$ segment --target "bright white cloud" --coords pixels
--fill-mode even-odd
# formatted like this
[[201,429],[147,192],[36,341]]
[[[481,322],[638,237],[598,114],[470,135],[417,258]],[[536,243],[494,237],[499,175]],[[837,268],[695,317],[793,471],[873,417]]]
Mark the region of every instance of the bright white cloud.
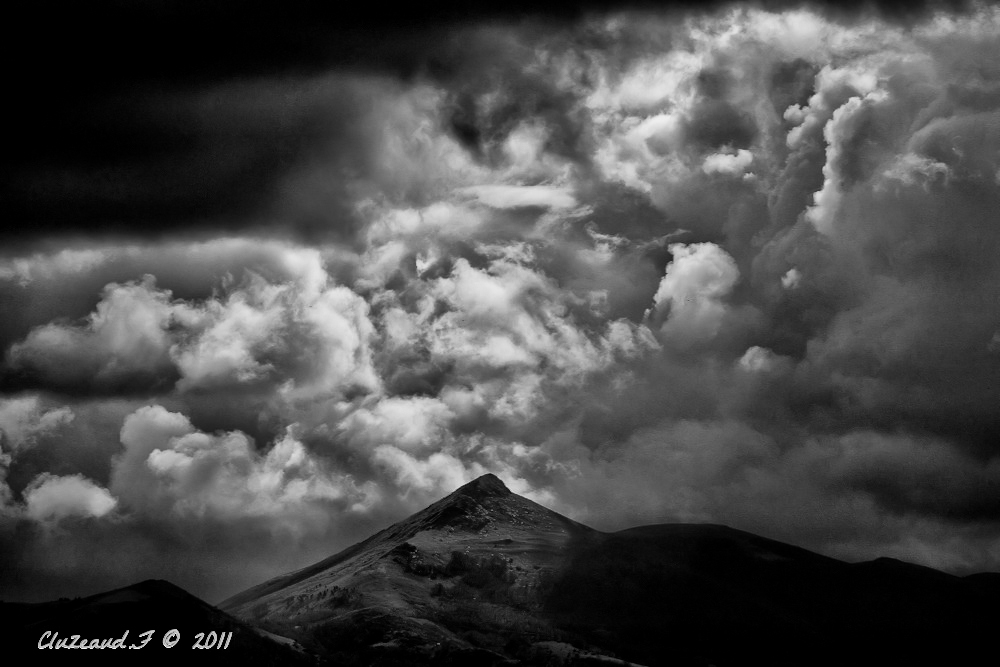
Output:
[[753,155],[749,150],[739,149],[735,154],[725,153],[717,153],[706,156],[702,165],[702,170],[709,174],[716,173],[730,175],[741,175],[745,173],[747,169],[753,161]]
[[[576,298],[561,291],[548,279],[528,268],[502,260],[493,261],[488,270],[477,269],[460,259],[450,276],[436,280],[430,293],[450,307],[448,312],[428,322],[427,343],[433,359],[454,365],[458,373],[480,380],[475,390],[498,416],[532,415],[544,405],[543,390],[545,385],[578,386],[589,374],[608,368],[618,360],[638,356],[655,347],[646,329],[625,321],[608,322],[604,330],[594,337],[575,325],[567,315]],[[425,317],[433,311],[424,310]]]
[[185,390],[255,385],[264,381],[280,385],[288,397],[298,398],[356,388],[371,391],[379,384],[371,365],[370,340],[374,332],[368,317],[368,304],[347,287],[333,285],[323,267],[320,253],[314,249],[283,250],[278,258],[290,280],[272,281],[249,271],[242,283],[201,302],[176,300],[169,290],[158,289],[149,275],[140,283],[108,284],[96,309],[82,325],[51,323],[34,329],[25,340],[11,347],[10,356],[13,366],[35,373],[59,386],[116,387],[160,383],[174,373],[179,374],[178,389]]
[[289,529],[303,530],[312,525],[334,504],[347,511],[369,506],[373,489],[368,485],[356,483],[352,477],[329,469],[307,450],[303,444],[288,432],[264,453],[258,452],[250,438],[240,431],[211,434],[196,430],[186,417],[156,405],[139,409],[127,418],[122,430],[123,454],[115,461],[111,489],[129,510],[155,514],[166,511],[182,517],[246,518],[283,516],[289,519]]
[[806,210],[805,216],[821,233],[828,234],[833,232],[839,207],[844,194],[843,179],[840,169],[841,156],[846,149],[845,145],[850,139],[855,127],[862,117],[866,109],[888,98],[886,91],[876,90],[863,97],[854,96],[834,111],[831,118],[825,125],[823,135],[827,143],[826,160],[823,168],[824,182],[822,189],[814,193],[814,205]]
[[390,444],[405,451],[423,451],[440,447],[447,437],[449,424],[455,414],[440,398],[415,396],[411,397],[389,397],[379,400],[369,407],[363,407],[351,413],[337,426],[354,448],[364,451],[383,444]]
[[663,320],[659,330],[665,339],[681,345],[689,345],[708,340],[717,334],[727,311],[724,300],[739,279],[739,271],[732,257],[712,242],[691,244],[671,244],[669,248],[673,258],[666,271],[653,298],[654,303],[653,314]]
[[60,385],[115,385],[128,382],[136,376],[150,377],[168,372],[170,367],[169,350],[171,342],[167,331],[175,314],[184,317],[189,313],[188,309],[170,303],[170,293],[155,289],[154,277],[147,275],[141,282],[106,286],[95,311],[80,326],[52,323],[33,329],[25,340],[11,347],[9,356],[14,367],[36,372]]
[[57,476],[46,473],[42,473],[32,481],[24,491],[25,512],[28,517],[37,521],[59,520],[68,517],[87,517],[96,518],[104,516],[113,511],[117,505],[117,500],[105,489],[81,475]]
[[772,350],[758,346],[750,346],[738,361],[737,364],[740,369],[749,373],[767,373],[775,370],[782,366],[790,367],[792,363],[790,359],[774,353]]
[[405,493],[416,492],[425,498],[443,495],[487,472],[480,464],[473,463],[467,466],[454,455],[443,452],[435,452],[425,459],[417,458],[410,454],[390,445],[381,445],[375,448],[373,458],[375,462],[386,470],[395,485]]
[[782,286],[786,289],[794,289],[799,286],[802,278],[802,274],[796,267],[791,268],[782,276],[781,281]]

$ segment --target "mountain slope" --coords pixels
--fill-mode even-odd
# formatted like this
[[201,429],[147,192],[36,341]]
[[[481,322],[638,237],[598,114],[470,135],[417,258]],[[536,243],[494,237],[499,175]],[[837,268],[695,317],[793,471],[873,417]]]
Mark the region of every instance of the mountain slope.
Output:
[[724,526],[677,524],[640,527],[613,533],[598,532],[510,492],[498,478],[487,474],[422,511],[323,561],[256,586],[222,603],[223,609],[287,636],[293,636],[338,664],[609,664],[612,655],[647,665],[945,665],[984,647],[1000,617],[995,576],[958,577],[889,559],[850,564]]
[[553,625],[630,659],[655,665],[950,665],[993,648],[987,643],[1000,619],[996,591],[943,572],[890,559],[850,564],[723,526],[697,525],[665,525],[637,528],[606,535],[572,553],[545,603]]
[[[597,537],[598,532],[513,493],[494,475],[484,475],[410,517],[323,561],[256,586],[221,603],[222,609],[280,632],[301,636],[321,650],[338,652],[343,661],[357,655],[357,651],[388,636],[399,640],[408,651],[443,661],[442,650],[461,657],[460,661],[479,660],[489,663],[496,659],[505,642],[498,639],[515,628],[549,638],[559,634],[535,613],[542,609],[543,591],[563,564],[571,542]],[[491,621],[475,624],[477,633],[498,635],[471,642],[461,636],[467,629],[470,607],[497,616]],[[352,643],[345,648],[342,637],[350,635]],[[379,650],[392,652],[391,644]]]
[[[297,665],[312,664],[314,660],[288,639],[272,636],[251,627],[166,581],[148,580],[130,586],[82,598],[40,603],[0,603],[0,621],[8,649],[13,649],[16,655],[32,655],[71,662],[79,659],[79,650],[59,649],[38,649],[56,634],[55,641],[77,635],[86,640],[124,639],[122,649],[103,648],[96,653],[102,661],[112,664],[134,664],[137,656],[182,659],[186,664]],[[198,633],[207,634],[233,633],[225,648],[193,649]],[[164,636],[171,628],[180,631],[179,640],[168,649],[163,643]],[[155,631],[145,643],[142,634],[150,630]]]
[[[407,560],[409,570],[447,566],[455,549],[475,555],[481,553],[504,553],[534,562],[546,560],[546,555],[557,555],[572,536],[597,532],[513,493],[492,474],[482,476],[421,511],[318,563],[271,580],[221,602],[221,608],[246,615],[249,605],[271,604],[314,589],[316,585],[334,585],[367,569],[376,567],[391,553]],[[405,544],[411,544],[417,548],[411,551]]]

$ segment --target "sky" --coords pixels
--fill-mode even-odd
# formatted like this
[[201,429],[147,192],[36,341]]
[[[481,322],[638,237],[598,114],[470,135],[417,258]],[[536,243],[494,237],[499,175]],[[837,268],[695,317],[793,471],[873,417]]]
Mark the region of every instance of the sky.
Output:
[[349,546],[489,471],[513,490],[602,531],[661,522],[717,522],[853,561],[890,556],[958,573],[1000,569],[1000,8],[990,4],[528,4],[485,11],[445,2],[429,16],[418,7],[346,16],[336,6],[302,2],[102,2],[84,5],[40,2],[3,48],[9,89],[0,212],[0,599],[33,601],[88,594],[150,578],[167,579],[211,602]]

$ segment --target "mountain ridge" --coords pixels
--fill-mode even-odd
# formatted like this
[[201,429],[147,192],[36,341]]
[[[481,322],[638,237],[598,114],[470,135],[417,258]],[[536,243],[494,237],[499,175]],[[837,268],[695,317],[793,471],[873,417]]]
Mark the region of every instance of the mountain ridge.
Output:
[[505,506],[509,500],[523,510],[533,510],[535,515],[548,516],[551,521],[561,522],[572,531],[597,531],[511,492],[496,475],[488,473],[471,481],[423,509],[377,532],[365,539],[313,564],[273,578],[230,597],[219,603],[221,609],[235,609],[253,600],[302,581],[343,563],[369,550],[383,550],[387,552],[423,531],[455,529],[478,532],[497,519],[518,521]]
[[[652,524],[611,532],[598,531],[514,493],[496,475],[485,475],[362,541],[317,562],[254,586],[213,607],[169,582],[155,579],[81,598],[44,603],[0,603],[0,623],[20,632],[17,643],[31,649],[43,629],[101,638],[130,628],[132,638],[148,628],[160,631],[145,651],[162,653],[161,633],[176,626],[187,643],[197,631],[233,631],[236,636],[226,654],[184,650],[191,662],[237,661],[248,665],[519,665],[604,665],[629,663],[651,667],[697,667],[887,665],[926,666],[969,662],[992,646],[993,631],[1000,620],[1000,572],[960,576],[887,557],[853,564],[721,524]],[[109,652],[109,661],[126,663],[128,652]]]
[[[155,657],[180,659],[192,664],[217,664],[221,661],[251,666],[290,665],[308,665],[314,662],[296,642],[285,637],[266,633],[235,618],[165,579],[148,579],[126,586],[82,597],[45,602],[26,603],[0,602],[0,624],[4,628],[7,645],[23,656],[44,647],[55,648],[57,638],[71,642],[74,636],[84,641],[121,639],[122,649],[140,648],[144,655],[151,654]],[[134,664],[135,654],[128,650],[115,650],[101,650],[101,660],[108,664]],[[220,647],[225,640],[225,652],[194,650],[194,644],[200,632],[204,642],[209,632]],[[179,632],[176,645],[167,646],[163,643],[169,629]]]
[[[652,666],[794,665],[885,664],[931,665],[972,646],[1000,617],[996,581],[989,574],[968,580],[920,566],[886,559],[854,564],[719,524],[656,524],[603,533],[511,492],[496,475],[483,475],[414,514],[321,561],[243,591],[220,605],[235,615],[296,638],[340,664],[600,664],[619,659]],[[913,650],[905,649],[904,638],[915,632],[923,643]]]

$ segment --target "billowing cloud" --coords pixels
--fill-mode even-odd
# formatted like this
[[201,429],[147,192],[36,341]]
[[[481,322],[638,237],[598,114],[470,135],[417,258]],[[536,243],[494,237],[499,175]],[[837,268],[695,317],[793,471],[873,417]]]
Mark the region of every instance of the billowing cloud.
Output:
[[714,173],[718,173],[732,175],[743,175],[752,162],[753,156],[751,152],[745,149],[739,149],[735,154],[723,153],[716,153],[710,155],[705,158],[702,166],[702,170],[709,174]]
[[24,492],[27,516],[37,521],[57,520],[67,517],[101,517],[114,510],[118,501],[105,489],[97,485],[93,481],[78,475],[70,476],[55,476],[44,473],[30,483]]
[[673,258],[653,298],[654,305],[652,315],[663,320],[660,330],[665,338],[682,346],[688,346],[709,340],[718,333],[726,314],[725,298],[730,294],[739,277],[739,272],[733,259],[722,249],[712,243],[690,244],[671,244],[670,249]]
[[279,440],[264,454],[258,454],[249,438],[240,432],[209,434],[196,430],[187,418],[156,405],[139,410],[126,418],[121,437],[124,450],[115,463],[110,487],[126,507],[140,512],[165,513],[188,517],[232,518],[282,515],[289,521],[294,514],[298,521],[316,520],[317,516],[307,516],[310,506],[338,503],[348,508],[363,506],[366,502],[366,492],[353,484],[351,478],[331,474],[289,434]]
[[757,346],[752,346],[741,356],[738,362],[739,367],[743,370],[752,373],[765,373],[770,372],[783,365],[788,365],[789,360],[776,355],[770,350]]
[[477,466],[472,471],[468,470],[458,458],[442,452],[436,452],[425,460],[418,459],[390,445],[380,445],[375,450],[375,460],[386,468],[400,487],[406,491],[413,489],[420,491],[439,494],[446,489],[454,489],[483,473],[485,469]]
[[38,436],[51,433],[63,425],[73,421],[74,412],[68,407],[45,409],[37,394],[27,396],[0,400],[0,432],[4,449],[13,450],[33,444]]
[[[257,273],[248,273],[240,284],[199,302],[175,299],[170,291],[157,288],[151,275],[138,282],[107,285],[94,312],[82,324],[50,323],[36,328],[8,351],[8,363],[14,373],[28,375],[36,384],[66,391],[82,388],[113,392],[139,388],[154,390],[176,385],[181,391],[228,387],[253,386],[276,375],[295,378],[286,391],[298,395],[350,387],[372,388],[376,382],[369,368],[368,339],[372,333],[365,304],[349,289],[328,284],[328,277],[315,251],[301,251],[296,259],[298,275],[292,280],[275,284]],[[288,345],[298,336],[302,342],[293,348]]]
[[406,451],[422,451],[440,447],[449,430],[450,422],[456,416],[444,400],[425,396],[392,396],[379,401],[368,407],[363,407],[349,414],[338,427],[352,445],[363,451],[389,442]]
[[[501,472],[513,489],[607,529],[667,519],[722,522],[853,559],[888,554],[962,571],[1000,563],[1000,504],[997,500],[1000,290],[1000,121],[1000,16],[992,6],[913,13],[902,22],[874,13],[724,6],[697,11],[597,13],[554,21],[437,26],[424,38],[376,40],[357,53],[393,47],[370,62],[325,61],[287,76],[255,73],[94,97],[75,118],[119,118],[137,154],[95,153],[79,138],[61,159],[47,143],[37,162],[16,169],[11,201],[27,222],[48,215],[1,256],[0,491],[3,584],[28,566],[45,591],[101,562],[103,582],[193,559],[189,582],[219,596],[355,541],[485,471]],[[105,540],[124,547],[102,561]],[[245,571],[219,571],[238,559]]]
[[169,328],[172,314],[168,301],[169,295],[155,290],[152,277],[147,277],[140,283],[107,286],[96,310],[81,326],[52,323],[33,329],[26,339],[10,348],[8,361],[15,371],[39,376],[41,380],[57,387],[92,386],[127,387],[131,382],[155,384],[170,371],[169,349],[170,341],[165,329]]

